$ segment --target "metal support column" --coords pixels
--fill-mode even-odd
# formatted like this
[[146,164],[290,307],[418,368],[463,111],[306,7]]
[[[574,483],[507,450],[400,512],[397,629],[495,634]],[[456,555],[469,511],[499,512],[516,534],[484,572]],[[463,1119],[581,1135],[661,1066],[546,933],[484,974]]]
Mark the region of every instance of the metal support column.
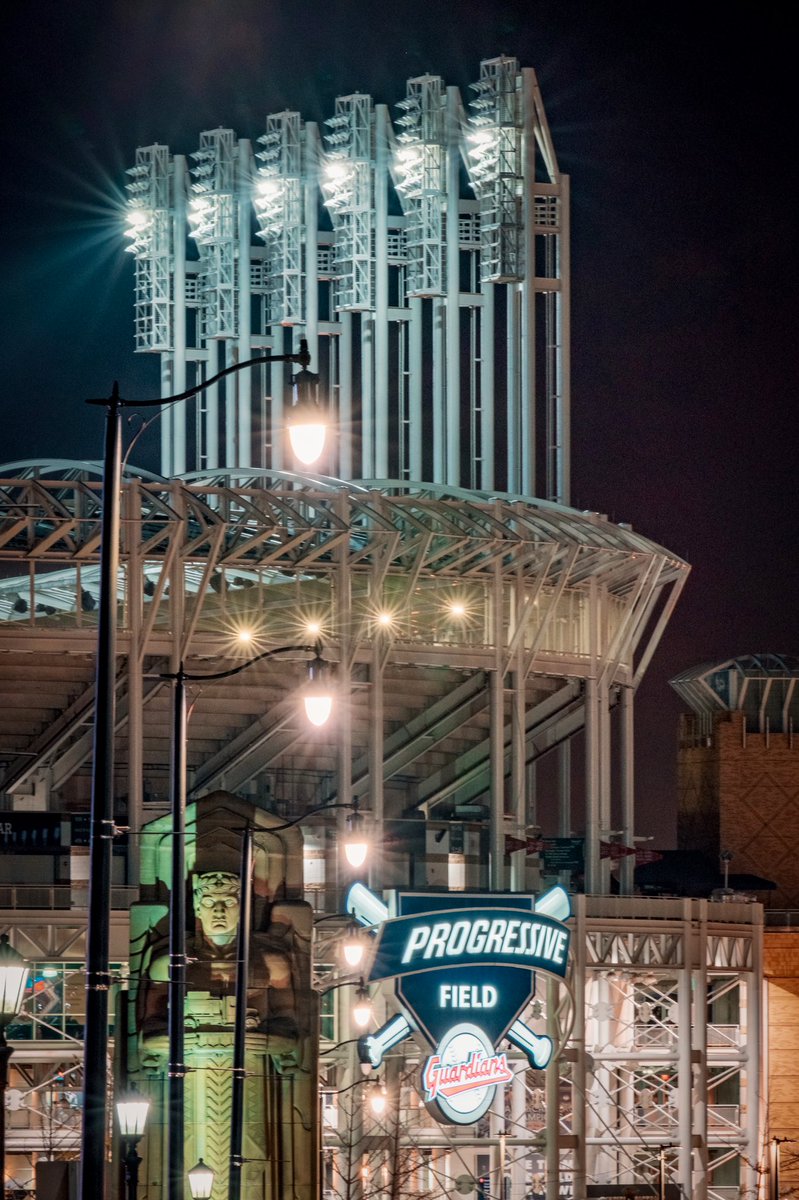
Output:
[[446,157],[447,197],[446,220],[446,289],[445,386],[446,390],[444,432],[445,446],[445,482],[457,486],[460,482],[460,428],[461,424],[460,403],[460,303],[459,228],[460,116],[460,93],[456,87],[447,87],[447,153]]
[[[252,204],[252,158],[251,143],[247,138],[238,141],[237,215],[238,219],[237,292],[237,338],[238,360],[243,363],[252,357],[251,317],[251,279],[250,275]],[[236,375],[235,384],[238,395],[238,465],[248,469],[252,464],[252,427],[253,385],[251,368],[244,368]]]
[[536,496],[536,368],[535,215],[535,138],[534,71],[525,68],[522,72],[522,110],[523,114],[522,147],[522,247],[523,279],[521,285],[520,403],[521,409],[520,446],[521,491],[524,496]]
[[[171,381],[172,394],[182,393],[187,388],[186,323],[186,225],[187,167],[185,155],[175,155],[173,161],[174,182],[173,209],[173,323],[174,337],[172,353],[173,369]],[[173,405],[160,419],[172,423],[172,474],[184,474],[187,469],[187,413],[185,405]]]
[[598,690],[596,678],[587,677],[585,681],[584,708],[585,718],[584,726],[585,746],[585,806],[586,810],[585,851],[585,889],[588,894],[597,892],[600,884],[599,869],[600,789],[600,724],[598,710]]
[[575,1015],[572,1042],[575,1054],[572,1072],[572,1129],[576,1143],[573,1152],[573,1200],[586,1200],[587,1173],[586,1168],[586,1124],[587,1092],[586,1025],[586,968],[587,962],[586,895],[580,894],[574,897],[575,911],[573,950],[573,970]]
[[408,440],[409,446],[408,461],[409,479],[420,480],[425,478],[423,463],[423,447],[424,435],[422,414],[423,410],[423,341],[422,337],[423,303],[422,298],[412,297],[409,304],[410,310],[408,334],[408,402],[409,424]]
[[375,150],[376,158],[374,191],[375,217],[375,303],[374,326],[374,448],[373,471],[376,478],[386,479],[389,474],[388,456],[389,444],[389,392],[388,247],[388,107],[379,103],[375,108]]
[[693,1009],[690,1027],[693,1053],[694,1091],[692,1100],[694,1151],[692,1178],[681,1181],[694,1200],[708,1200],[709,1159],[707,1110],[708,1102],[708,1066],[707,1049],[708,1007],[707,1003],[708,991],[708,901],[698,899],[695,903],[699,916],[694,936],[693,959]]
[[[340,333],[339,340],[339,443],[340,447],[339,456],[341,478],[351,479],[356,472],[354,458],[355,432],[353,418],[353,346],[352,313],[345,311],[339,314]],[[357,467],[358,474],[362,475],[363,471]]]
[[[635,825],[634,807],[635,801],[634,774],[634,694],[631,688],[623,687],[621,691],[620,735],[619,747],[620,777],[623,841],[626,846],[634,847]],[[628,855],[622,859],[620,872],[621,894],[631,896],[634,889],[634,873],[636,860],[634,855]]]
[[[677,1084],[679,1141],[678,1158],[678,1183],[690,1194],[692,1174],[692,1149],[694,1120],[692,1047],[690,1036],[680,1036],[678,1043]],[[683,902],[682,932],[683,948],[683,968],[678,974],[678,1030],[687,1032],[691,1029],[692,1015],[692,978],[691,963],[692,941],[692,900],[686,898]]]

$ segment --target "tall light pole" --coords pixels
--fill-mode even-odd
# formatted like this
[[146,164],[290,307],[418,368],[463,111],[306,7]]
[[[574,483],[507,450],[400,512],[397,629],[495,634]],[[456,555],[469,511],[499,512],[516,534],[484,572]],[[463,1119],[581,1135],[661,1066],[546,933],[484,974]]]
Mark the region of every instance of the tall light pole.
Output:
[[[186,985],[185,817],[186,809],[186,770],[188,735],[186,683],[219,681],[237,675],[262,661],[281,654],[302,652],[313,656],[309,664],[310,683],[318,683],[323,667],[318,645],[295,645],[268,649],[235,666],[219,672],[196,674],[186,672],[182,662],[176,672],[160,674],[159,678],[173,682],[173,705],[171,766],[171,804],[172,826],[171,867],[172,880],[169,921],[168,1042],[168,1183],[167,1192],[168,1200],[184,1200],[185,1182],[184,1176],[185,1122],[184,1004]],[[245,924],[245,911],[241,907],[240,930]],[[246,898],[242,891],[242,907]]]
[[[246,1077],[246,1033],[251,914],[251,885],[254,830],[249,825],[243,832],[240,877],[241,886],[235,984],[236,1002],[235,1010],[231,1108],[231,1132],[229,1166],[228,1200],[240,1200],[244,1159],[242,1153],[243,1142],[244,1084]],[[357,817],[357,800],[352,803],[324,803],[309,809],[301,816],[263,830],[270,835],[295,827],[308,818],[322,812],[345,808],[352,810]],[[344,848],[351,866],[360,866],[366,857],[366,843],[362,839],[359,822],[355,822],[355,830],[351,825]],[[251,664],[244,664],[241,669]]]
[[8,935],[4,933],[0,937],[0,1187],[5,1193],[5,1104],[8,1081],[8,1070],[12,1049],[8,1044],[6,1038],[6,1029],[20,1011],[29,974],[29,966],[23,957],[10,945]]
[[296,377],[298,400],[292,411],[296,419],[289,422],[293,447],[300,461],[311,462],[295,449],[303,444],[303,431],[316,430],[325,422],[309,393],[317,377],[307,370],[311,359],[304,339],[298,353],[261,356],[234,364],[176,396],[140,401],[122,399],[116,381],[109,398],[88,400],[88,404],[106,407],[106,428],[104,444],[97,657],[96,662],[94,736],[92,768],[90,834],[83,1115],[80,1200],[94,1200],[105,1195],[107,1112],[107,1066],[110,975],[109,966],[112,842],[115,832],[113,807],[116,662],[117,585],[119,556],[121,468],[122,460],[121,414],[123,408],[159,408],[194,396],[227,375],[260,363],[285,362],[299,365],[301,369]]

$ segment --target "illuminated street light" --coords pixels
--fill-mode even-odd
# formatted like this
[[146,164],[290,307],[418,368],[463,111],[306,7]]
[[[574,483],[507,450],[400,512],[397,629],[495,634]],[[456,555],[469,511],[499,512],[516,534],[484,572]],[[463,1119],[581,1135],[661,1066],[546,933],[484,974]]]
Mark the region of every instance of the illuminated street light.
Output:
[[356,1001],[352,1011],[352,1017],[355,1024],[358,1028],[365,1029],[368,1025],[372,1016],[372,1005],[368,990],[362,981],[356,993]]
[[139,1166],[142,1160],[137,1151],[137,1141],[143,1136],[150,1104],[150,1099],[133,1090],[116,1102],[117,1115],[120,1131],[125,1147],[124,1159],[127,1200],[137,1200]]
[[318,727],[325,725],[331,714],[333,703],[333,696],[329,678],[329,672],[317,649],[314,659],[309,663],[308,672],[308,684],[304,692],[304,704],[306,716],[311,723]]
[[215,1176],[213,1169],[200,1158],[196,1165],[187,1172],[190,1191],[192,1200],[210,1200]]
[[385,1085],[379,1084],[375,1080],[375,1086],[370,1095],[370,1106],[372,1111],[375,1116],[382,1116],[386,1111],[388,1099]]
[[299,462],[306,466],[315,464],[323,454],[328,424],[325,414],[313,394],[319,377],[303,368],[294,378],[296,398],[285,417],[292,452]]
[[363,818],[357,808],[357,798],[353,805],[354,810],[347,821],[347,832],[344,839],[344,849],[347,860],[351,867],[358,869],[363,866],[367,858],[369,846],[364,827]]
[[349,922],[346,935],[342,945],[342,955],[347,966],[354,969],[361,965],[365,949],[364,942],[359,929],[355,922]]

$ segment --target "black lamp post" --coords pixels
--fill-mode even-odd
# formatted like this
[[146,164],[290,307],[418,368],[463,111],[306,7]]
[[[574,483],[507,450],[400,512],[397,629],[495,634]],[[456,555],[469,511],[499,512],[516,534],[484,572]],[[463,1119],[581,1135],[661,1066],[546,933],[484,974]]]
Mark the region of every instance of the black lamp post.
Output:
[[[308,396],[317,377],[308,371],[310,356],[305,339],[301,341],[298,353],[260,356],[233,365],[176,396],[140,401],[123,400],[115,382],[110,397],[87,402],[107,408],[104,448],[97,656],[95,683],[95,706],[90,833],[90,865],[87,944],[84,1083],[80,1200],[95,1200],[106,1193],[107,1066],[110,974],[109,965],[112,841],[115,831],[113,815],[116,664],[116,596],[119,556],[121,467],[122,461],[121,413],[123,408],[157,408],[194,396],[225,376],[259,363],[284,362],[297,364],[302,369],[296,377],[298,396],[291,432],[294,447],[301,438],[298,429],[323,423],[321,413]],[[170,1171],[170,1200],[183,1200],[182,1169],[179,1190],[171,1183],[174,1173]],[[173,767],[185,771],[185,764],[177,763]]]
[[4,933],[0,938],[0,1184],[5,1190],[5,1095],[8,1084],[8,1070],[12,1049],[6,1039],[6,1029],[19,1013],[27,984],[29,967],[24,958],[10,945],[8,935]]
[[[229,1166],[228,1200],[240,1200],[243,1164],[244,1083],[246,1078],[246,1031],[251,913],[251,881],[253,857],[253,829],[248,826],[243,833],[240,876],[241,892],[237,941],[236,977],[235,986],[236,993],[231,1104],[231,1132]],[[265,828],[264,833],[274,834],[296,826],[309,817],[325,811],[344,808],[357,810],[357,804],[332,802],[318,805],[309,809],[299,817]],[[359,866],[366,855],[367,847],[359,828],[354,840],[351,832],[345,846],[345,852],[352,866]],[[315,696],[312,703],[317,704],[319,697]],[[251,664],[243,664],[242,669]]]
[[137,1200],[139,1166],[142,1160],[137,1151],[137,1143],[143,1134],[150,1105],[149,1099],[132,1089],[129,1093],[116,1102],[116,1106],[120,1131],[123,1140],[125,1151],[124,1159],[127,1200]]
[[[185,820],[186,804],[187,716],[186,683],[218,681],[234,676],[263,660],[289,652],[303,652],[314,655],[308,667],[311,684],[318,684],[321,660],[317,645],[279,647],[266,650],[240,664],[219,672],[198,674],[186,673],[182,662],[177,672],[163,674],[159,677],[173,682],[173,720],[171,788],[172,836],[171,870],[172,876],[169,929],[168,1038],[168,1200],[183,1200],[184,1192],[185,1103],[184,1022],[184,1005],[186,982]],[[250,922],[241,907],[240,930]],[[242,1029],[241,1070],[243,1075],[243,1034]],[[319,697],[316,691],[311,702],[319,704]],[[242,906],[246,900],[242,882]],[[234,1103],[236,1070],[234,1066]]]

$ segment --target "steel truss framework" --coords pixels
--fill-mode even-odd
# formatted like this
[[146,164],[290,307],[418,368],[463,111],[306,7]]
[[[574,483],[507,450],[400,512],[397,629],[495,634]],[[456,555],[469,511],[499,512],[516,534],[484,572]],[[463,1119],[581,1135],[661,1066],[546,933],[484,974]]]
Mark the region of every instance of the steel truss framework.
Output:
[[[569,180],[559,169],[535,73],[508,56],[484,61],[469,101],[436,75],[410,79],[393,128],[389,107],[361,94],[340,97],[323,130],[294,111],[269,116],[254,155],[251,141],[223,128],[203,133],[190,161],[159,144],[140,148],[130,172],[129,247],[136,260],[136,349],[161,354],[164,395],[260,352],[283,353],[305,337],[344,434],[330,472],[506,490],[570,502]],[[283,466],[284,365],[242,372],[189,406],[170,411],[162,423],[162,470],[169,476],[191,470]]]
[[[318,628],[350,704],[348,717],[336,726],[337,746],[304,745],[305,758],[315,761],[318,784],[341,796],[369,795],[377,817],[400,815],[409,805],[430,816],[462,803],[484,802],[488,808],[494,884],[502,884],[506,817],[522,828],[536,817],[528,774],[537,758],[584,726],[588,886],[602,890],[598,841],[613,819],[611,707],[619,702],[624,713],[688,573],[684,563],[626,528],[548,503],[404,484],[354,485],[261,473],[185,482],[129,477],[123,496],[123,564],[119,589],[121,636],[126,658],[120,674],[120,724],[128,730],[119,761],[127,760],[131,816],[139,823],[145,761],[153,766],[154,791],[164,794],[157,766],[166,753],[143,749],[149,735],[164,739],[165,686],[153,675],[153,665],[220,651],[226,626],[249,621],[263,645],[304,643],[308,621]],[[83,659],[84,686],[65,703],[43,705],[39,687],[29,701],[36,713],[24,750],[16,728],[3,749],[19,752],[5,770],[4,789],[20,797],[36,787],[63,789],[84,769],[90,750],[91,685],[88,681],[96,602],[101,488],[77,463],[72,472],[19,469],[29,477],[1,481],[0,556],[14,573],[0,588],[6,652],[23,654],[33,648]],[[250,785],[266,772],[298,765],[302,737],[285,701],[266,717],[223,727],[224,703],[202,739],[196,718],[195,788]],[[615,802],[630,843],[634,834],[631,793]],[[557,821],[566,831],[574,824],[565,782]],[[632,754],[625,720],[620,722],[624,761]],[[394,692],[398,675],[406,678],[399,712]],[[21,727],[24,707],[18,692],[13,710]]]

